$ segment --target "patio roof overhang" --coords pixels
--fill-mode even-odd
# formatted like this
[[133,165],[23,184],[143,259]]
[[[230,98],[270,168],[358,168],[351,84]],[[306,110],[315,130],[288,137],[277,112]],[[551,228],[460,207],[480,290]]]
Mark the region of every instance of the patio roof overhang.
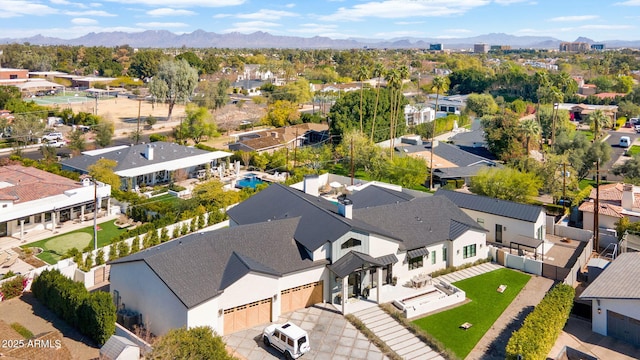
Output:
[[355,251],[351,251],[329,266],[330,270],[335,273],[338,277],[343,278],[347,276],[357,269],[376,267],[380,267],[395,263],[399,260],[397,258],[394,254],[390,254],[374,258],[367,254]]

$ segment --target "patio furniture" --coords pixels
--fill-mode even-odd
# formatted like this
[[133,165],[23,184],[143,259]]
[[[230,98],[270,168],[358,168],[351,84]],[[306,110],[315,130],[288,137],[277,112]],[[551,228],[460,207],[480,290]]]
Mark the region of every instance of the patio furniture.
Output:
[[462,324],[458,327],[465,330],[466,330],[470,328],[471,326],[472,328],[472,324],[468,322],[466,322]]
[[5,263],[1,266],[4,268],[7,268],[12,266],[17,260],[19,256],[17,253],[12,253]]

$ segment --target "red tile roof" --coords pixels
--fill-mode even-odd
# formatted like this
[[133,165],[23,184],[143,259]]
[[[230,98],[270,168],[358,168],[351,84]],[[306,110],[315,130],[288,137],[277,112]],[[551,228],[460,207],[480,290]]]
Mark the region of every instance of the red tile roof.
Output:
[[[614,184],[610,184],[600,185],[599,188],[600,190],[599,199],[605,201],[622,201],[623,189],[624,184],[620,183],[616,183]],[[590,194],[590,198],[595,199],[596,197],[596,188],[592,189]]]
[[[606,203],[599,203],[599,209],[598,213],[602,215],[606,215],[612,217],[620,218],[625,217],[622,215],[623,207]],[[595,213],[594,208],[595,202],[583,202],[578,209],[581,211]]]
[[23,203],[61,194],[65,191],[81,187],[80,183],[70,179],[31,167],[25,167],[18,165],[9,165],[0,167],[0,199],[5,200],[11,200],[15,203]]

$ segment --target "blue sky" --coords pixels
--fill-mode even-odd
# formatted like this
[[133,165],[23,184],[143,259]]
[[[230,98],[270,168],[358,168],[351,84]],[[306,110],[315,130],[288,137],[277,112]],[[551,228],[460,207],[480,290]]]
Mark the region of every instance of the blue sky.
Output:
[[99,2],[63,0],[0,0],[0,38],[19,38],[40,35],[70,39],[92,32],[116,31],[137,32],[148,30],[166,30],[176,33],[189,33],[199,29],[216,33],[265,31],[275,35],[285,35],[305,37],[324,36],[336,39],[353,38],[389,39],[401,37],[432,38],[453,38],[468,37],[495,32],[516,35],[550,36],[567,41],[572,41],[581,35],[597,41],[612,40],[640,40],[640,0],[372,0],[304,0],[300,1],[258,0],[108,0]]

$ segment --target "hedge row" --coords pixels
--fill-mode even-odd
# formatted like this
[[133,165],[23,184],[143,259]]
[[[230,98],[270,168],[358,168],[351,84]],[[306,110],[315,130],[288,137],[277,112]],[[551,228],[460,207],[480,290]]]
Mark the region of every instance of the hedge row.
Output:
[[109,293],[100,291],[89,293],[82,283],[76,282],[64,276],[57,270],[46,270],[35,278],[31,288],[35,297],[44,305],[70,325],[77,329],[83,334],[88,336],[101,346],[115,333],[116,313],[116,308]]
[[506,347],[507,359],[520,359],[534,360],[538,359],[545,360],[549,352],[557,339],[568,319],[572,308],[575,295],[575,291],[573,287],[565,284],[558,284],[551,290],[547,294],[529,315],[525,319],[522,327],[513,333]]
[[15,276],[13,279],[3,282],[0,288],[0,293],[3,299],[7,300],[21,295],[24,288],[26,279],[21,276]]

